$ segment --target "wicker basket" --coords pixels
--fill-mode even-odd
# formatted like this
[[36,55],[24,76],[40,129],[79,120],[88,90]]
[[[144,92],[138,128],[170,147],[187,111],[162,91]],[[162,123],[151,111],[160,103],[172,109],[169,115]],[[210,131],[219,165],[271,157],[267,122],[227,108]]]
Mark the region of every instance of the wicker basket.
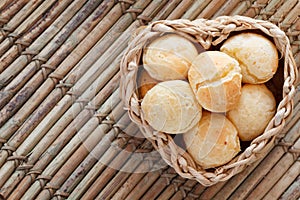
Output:
[[[296,65],[290,49],[290,44],[288,39],[284,32],[280,30],[277,26],[269,22],[241,16],[222,16],[213,20],[199,19],[195,21],[183,20],[165,20],[153,22],[140,32],[131,42],[121,61],[121,96],[132,120],[138,125],[146,138],[151,141],[156,150],[159,151],[162,157],[168,164],[174,168],[177,173],[183,177],[196,180],[203,185],[208,186],[227,180],[244,169],[250,164],[259,159],[260,155],[273,145],[276,138],[282,137],[281,130],[285,124],[285,120],[291,115],[293,106],[292,97],[294,96],[297,77]],[[179,34],[189,39],[194,42],[200,43],[205,49],[209,49],[218,45],[224,41],[232,33],[239,31],[258,31],[272,38],[277,48],[280,52],[282,56],[283,74],[281,78],[283,83],[280,86],[282,90],[282,94],[277,104],[277,110],[275,115],[268,125],[263,134],[254,139],[243,151],[230,162],[222,166],[212,169],[206,170],[197,165],[189,154],[178,145],[174,141],[171,135],[157,131],[150,127],[144,119],[140,107],[140,100],[136,91],[137,86],[136,80],[141,58],[143,48],[149,40],[163,33],[170,32]]]

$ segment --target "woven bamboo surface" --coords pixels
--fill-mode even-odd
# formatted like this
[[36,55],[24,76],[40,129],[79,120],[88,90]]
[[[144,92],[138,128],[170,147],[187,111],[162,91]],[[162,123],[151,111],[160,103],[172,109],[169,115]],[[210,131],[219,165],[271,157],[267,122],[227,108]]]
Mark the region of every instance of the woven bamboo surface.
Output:
[[0,5],[0,163],[0,199],[143,199],[217,199],[300,199],[300,86],[297,87],[294,99],[294,114],[287,122],[282,132],[283,138],[277,140],[275,145],[269,152],[265,152],[259,160],[229,180],[209,187],[204,187],[195,181],[182,178],[171,168],[167,166],[148,141],[143,138],[136,125],[132,123],[123,108],[120,98],[119,82],[120,78],[119,65],[122,56],[135,29],[152,21],[163,19],[189,19],[204,18],[211,19],[221,15],[242,15],[267,20],[279,26],[290,39],[293,54],[299,70],[300,60],[300,0],[181,0],[102,0],[1,0]]

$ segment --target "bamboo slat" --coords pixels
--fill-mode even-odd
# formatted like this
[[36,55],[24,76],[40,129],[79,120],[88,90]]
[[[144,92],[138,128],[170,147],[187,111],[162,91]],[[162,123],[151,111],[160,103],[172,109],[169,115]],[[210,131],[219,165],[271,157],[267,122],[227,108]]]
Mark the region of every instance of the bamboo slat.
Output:
[[300,3],[299,0],[295,6],[294,4],[292,8],[291,6],[291,10],[289,10],[289,11],[284,19],[279,25],[279,28],[280,26],[282,30],[286,30],[291,27],[296,20],[299,20],[299,16],[297,16],[300,12]]
[[220,182],[218,183],[212,187],[209,187],[205,188],[205,189],[201,194],[201,195],[197,196],[201,199],[205,198],[209,199],[213,199],[213,198],[218,191],[227,183],[225,182]]
[[2,42],[4,38],[8,36],[9,34],[15,30],[15,28],[19,26],[21,22],[25,20],[31,12],[35,10],[38,5],[42,2],[42,0],[38,0],[36,1],[29,1],[26,5],[22,7],[22,9],[11,17],[9,21],[0,28],[1,32],[0,38],[0,42]]
[[[299,159],[298,157],[298,161],[294,162],[290,168],[285,172],[281,178],[268,192],[264,197],[263,199],[279,199],[279,198],[290,185],[296,180],[297,176],[299,176],[300,172],[300,164]],[[299,153],[298,154],[299,156]],[[300,194],[300,191],[299,192]]]
[[[143,185],[138,183],[143,179],[143,177],[148,175],[144,173],[151,171],[155,171],[152,169],[156,169],[156,166],[160,166],[164,164],[164,162],[158,153],[150,156],[147,156],[144,160],[128,178],[119,189],[115,192],[111,198],[112,200],[125,199],[128,194],[137,187],[139,187],[140,188],[136,190],[139,191],[141,186]],[[151,174],[150,172],[149,175]]]
[[[111,180],[105,185],[103,189],[100,188],[100,190],[97,188],[100,192],[96,198],[97,199],[111,199],[112,197],[118,190],[123,184],[130,175],[132,173],[137,169],[147,156],[147,153],[151,151],[153,149],[152,144],[148,141],[142,138],[138,139],[139,140],[132,138],[129,142],[129,143],[133,143],[136,147],[136,148],[133,153],[129,152],[129,158],[123,166],[117,166],[118,168],[113,167],[113,168],[118,170],[120,168],[119,172],[113,177],[111,177]],[[135,142],[135,140],[143,142],[142,143],[139,147],[139,142]],[[102,174],[106,176],[108,174],[104,171]],[[102,185],[103,181],[100,180],[99,181]],[[146,156],[142,154],[146,152]]]
[[250,0],[246,1],[241,1],[234,9],[229,15],[242,15],[246,12],[247,12],[248,9],[251,8],[252,4],[256,1],[254,0]]
[[196,0],[192,6],[188,9],[182,17],[184,19],[190,19],[192,20],[196,18],[200,13],[211,1],[212,0]]
[[[86,118],[86,116],[90,111],[87,110],[86,112],[80,113],[82,109],[82,103],[79,101],[73,104],[72,101],[67,101],[73,105],[72,106],[65,115],[58,120],[53,119],[53,117],[56,117],[57,112],[51,113],[50,118],[45,118],[45,120],[41,123],[41,127],[37,127],[32,133],[16,151],[17,155],[27,155],[30,151],[34,152],[27,157],[27,162],[23,162],[19,169],[23,167],[23,171],[21,170],[16,171],[10,178],[4,186],[2,193],[5,194],[9,192],[24,176],[27,171],[31,169],[33,164],[35,163],[45,150],[64,129],[70,122],[70,121],[76,117],[74,116]],[[116,87],[117,83],[118,76],[114,78],[102,88],[101,92],[95,97],[93,104],[99,105],[103,103]],[[110,106],[114,106],[119,101],[117,92],[110,96],[116,100],[109,100],[102,106],[106,109]],[[5,169],[10,170],[15,167],[13,162],[5,162],[10,164],[6,168],[2,167],[1,171],[5,173]],[[59,121],[55,124],[49,125],[49,120]],[[103,76],[100,76],[99,79],[105,79],[106,73],[103,73]],[[57,109],[60,110],[67,110],[59,105]],[[93,96],[97,90],[95,90],[91,95]],[[105,82],[103,82],[101,86],[104,86]],[[48,126],[46,130],[43,127]],[[39,139],[44,136],[41,140]],[[99,88],[101,85],[99,83]],[[65,103],[62,104],[65,106]],[[97,81],[94,83],[98,83]]]
[[[22,170],[16,171],[10,179],[12,183],[11,184],[9,180],[7,183],[12,189],[22,179],[17,188],[12,194],[13,199],[19,199],[27,190],[36,177],[42,172],[32,167],[38,160],[45,151],[45,147],[48,148],[58,136],[59,137],[66,139],[70,133],[73,134],[83,126],[84,124],[93,113],[90,109],[86,109],[81,112],[77,114],[66,116],[71,119],[67,119],[70,121],[76,116],[73,122],[69,122],[65,123],[66,117],[62,117],[49,131],[45,137],[37,144],[28,158],[27,162],[20,166],[21,167],[26,168],[27,165],[29,170]],[[101,107],[97,114],[100,119],[105,117],[110,112],[112,108],[116,106],[120,101],[118,97],[119,95],[118,88],[114,93],[110,95],[112,89],[106,89],[104,88],[99,95],[102,100],[95,103],[101,103]],[[115,84],[116,82],[114,79],[112,83]],[[111,87],[108,83],[107,88]],[[59,153],[59,149],[55,152]],[[107,95],[109,97],[106,101]],[[68,133],[63,135],[62,133]],[[26,176],[23,180],[23,178],[26,174]]]
[[[281,177],[291,166],[294,162],[297,163],[297,159],[299,158],[300,152],[299,154],[300,144],[300,135],[298,135],[298,139],[293,146],[289,148],[288,152],[276,163],[266,176],[262,179],[260,183],[256,185],[255,189],[251,192],[247,198],[258,198],[260,199],[264,197],[274,185]],[[299,134],[300,130],[300,123],[294,127],[296,128],[295,133],[298,132]],[[300,171],[299,165],[296,165],[297,169],[296,170],[296,176],[299,175]],[[285,189],[284,187],[280,189]]]
[[[81,81],[81,85],[83,82],[86,82],[86,80],[83,80]],[[94,74],[95,69],[93,69],[93,72],[91,74]],[[78,85],[78,88],[80,88],[80,85]],[[83,86],[83,87],[86,87],[86,86]],[[97,71],[97,68],[96,68]],[[94,79],[92,80],[93,81]],[[97,74],[96,75],[97,76]],[[90,77],[88,76],[88,77]],[[97,63],[98,64],[98,63]],[[100,65],[101,66],[101,65]],[[98,70],[99,71],[99,70]],[[101,71],[100,71],[101,72]],[[99,73],[99,72],[98,72]],[[94,75],[95,76],[95,75]],[[90,81],[91,82],[91,81]]]
[[231,0],[233,1],[228,1],[223,4],[220,8],[221,9],[219,9],[214,13],[212,18],[215,18],[219,16],[225,15],[229,15],[230,13],[236,6],[240,1],[238,0]]
[[[93,75],[94,76],[95,76],[94,72]],[[127,35],[128,37],[128,34]],[[100,66],[101,66],[101,65],[100,64]],[[98,71],[98,73],[99,73],[99,72]],[[93,79],[92,78],[92,80],[93,80]],[[86,82],[86,81],[85,80],[85,82]]]
[[[97,116],[90,119],[78,132],[70,141],[59,153],[47,166],[39,176],[42,177],[51,177],[51,180],[44,180],[44,186],[40,186],[39,181],[34,181],[28,191],[33,190],[39,193],[37,197],[26,197],[26,192],[24,198],[49,199],[53,197],[54,193],[75,169],[89,152],[90,150],[87,148],[93,148],[97,143],[97,141],[100,141],[104,133],[100,134],[94,131],[98,125],[100,126],[102,130],[108,129],[112,128],[112,124],[119,121],[119,120],[124,113],[122,109],[122,104],[118,104],[107,117],[108,120],[104,120],[100,125],[99,124],[99,120]],[[129,123],[129,120],[122,118],[121,124],[126,122]],[[94,137],[90,137],[88,141],[87,139],[89,135],[95,135]],[[118,131],[113,130],[117,136]],[[37,183],[38,187],[34,187]],[[84,146],[86,145],[92,145],[90,146]],[[86,143],[83,142],[86,141]]]
[[176,8],[181,1],[179,0],[169,0],[171,1],[167,1],[167,2],[164,6],[157,14],[152,20],[154,21],[162,19],[166,19],[169,14]]
[[[30,96],[34,91],[35,93],[31,98],[31,100],[28,100],[21,110],[4,125],[4,131],[0,136],[3,138],[9,138],[12,133],[17,130],[18,127],[14,125],[14,120],[18,121],[23,122],[28,116],[41,102],[45,97],[52,90],[48,90],[43,88],[35,92],[36,88],[42,83],[45,78],[46,74],[51,72],[53,70],[45,69],[50,66],[47,64],[30,80],[26,84],[21,90],[1,111],[1,112],[6,114],[0,117],[2,123],[8,119],[8,115],[12,115],[17,109],[17,107],[22,105],[26,100],[26,96]],[[59,55],[52,57],[51,63],[60,61],[58,59],[63,59],[63,55],[66,55],[66,51],[65,53],[64,50],[68,50],[68,48],[72,48],[75,44],[74,40],[77,39],[80,41],[78,37],[82,37],[95,25],[89,21],[85,22],[79,30],[83,32],[80,34],[76,34],[75,38],[73,37],[68,39],[64,47],[57,53],[55,53]],[[49,77],[49,80],[43,84],[49,87],[50,82],[52,89],[59,80],[62,79],[61,75],[53,72]],[[11,106],[8,105],[14,105],[14,112],[11,113],[6,110]],[[92,17],[96,17],[96,21],[102,19],[96,11],[95,16],[92,15]],[[53,107],[57,101],[52,102],[53,106],[47,105],[51,107],[45,107],[49,109]],[[62,90],[70,86],[67,83],[66,86],[62,85]],[[35,117],[39,119],[42,117],[37,115],[37,114],[41,115],[41,113],[36,113]],[[17,98],[21,95],[24,98]],[[43,112],[43,115],[47,113],[48,112]],[[33,127],[30,125],[31,129]],[[101,10],[101,6],[99,9]]]
[[[10,58],[11,57],[15,57],[18,52],[18,47],[22,47],[28,45],[28,41],[25,40],[29,38],[30,38],[31,33],[33,38],[34,36],[33,32],[37,35],[39,34],[42,29],[43,31],[43,27],[41,27],[41,30],[36,29],[36,31],[30,30],[30,28],[34,27],[34,24],[38,22],[38,20],[42,18],[43,13],[47,11],[52,6],[57,7],[55,6],[61,7],[58,5],[62,5],[65,3],[55,4],[55,0],[51,0],[47,1],[43,1],[45,2],[39,6],[28,18],[9,35],[11,37],[8,37],[3,41],[0,44],[0,48],[1,62],[3,62],[6,57]],[[26,32],[29,34],[29,37],[20,41],[19,42],[20,45],[16,45],[12,47],[10,51],[5,51],[7,50],[13,45],[16,40],[20,38],[20,36],[26,33]],[[5,68],[5,65],[1,64],[0,71],[3,71],[3,68]]]
[[182,0],[180,3],[172,12],[166,19],[170,19],[169,20],[180,18],[188,8],[192,5],[193,1],[191,0]]
[[[130,138],[127,145],[130,145],[130,149],[124,149],[115,159],[110,162],[108,167],[103,171],[89,188],[82,197],[82,199],[91,199],[89,198],[98,199],[110,199],[110,198],[122,183],[122,182],[129,174],[129,173],[133,171],[142,160],[144,158],[140,155],[138,155],[138,148],[144,144],[147,144],[144,139],[138,139]],[[98,195],[97,197],[97,193],[99,193]]]
[[[77,87],[82,89],[83,86],[78,85],[80,86]],[[84,80],[80,83],[86,82],[86,80]],[[102,71],[97,70],[100,72],[97,72],[98,74]],[[95,74],[93,71],[91,74]],[[101,66],[103,65],[99,65],[97,66]],[[116,69],[118,68],[116,67],[115,67]],[[91,78],[89,77],[88,77],[89,79]],[[97,75],[97,74],[96,73],[96,75]]]
[[14,2],[15,1],[17,0],[2,0],[0,3],[0,10],[2,13],[2,10],[10,4]]
[[35,55],[37,55],[42,48],[48,44],[48,43],[61,29],[76,13],[82,6],[87,0],[74,0],[65,10],[65,11],[59,15],[55,21],[35,40],[24,51],[0,74],[0,88],[3,88],[4,86],[8,85],[11,80],[30,62],[31,62]]
[[[147,192],[151,186],[152,185],[157,181],[162,174],[164,170],[165,169],[160,169],[151,173],[147,173],[142,179],[142,180],[138,182],[138,183],[130,192],[124,199],[128,200],[135,199],[141,199],[143,195],[143,194]],[[166,170],[172,171],[172,169],[168,169]]]
[[29,0],[27,0],[15,1],[13,4],[11,0],[3,0],[5,1],[1,1],[0,8],[0,26],[1,26],[9,21],[9,19],[25,5]]
[[291,184],[289,188],[285,191],[279,199],[282,200],[288,200],[299,199],[300,197],[300,175],[299,175],[296,180],[295,180],[293,184]]
[[[116,170],[112,168],[106,167],[99,177],[100,178],[96,179],[86,192],[84,194],[81,198],[81,199],[86,200],[90,199],[94,199],[99,191],[99,188],[103,187],[108,178],[106,177],[109,176],[113,176],[116,172]],[[133,151],[136,149],[136,145],[129,143],[125,148],[124,150],[119,150],[119,152],[116,156],[111,162],[112,165],[120,165],[124,164],[129,157],[130,154],[126,153],[127,152]],[[102,182],[103,180],[103,184]],[[100,186],[99,184],[100,182]]]
[[[43,82],[47,78],[48,74],[55,70],[57,66],[78,44],[94,27],[105,15],[110,9],[112,4],[110,0],[106,0],[103,4],[101,4],[93,14],[88,17],[85,22],[74,31],[76,27],[72,26],[71,21],[68,25],[62,32],[53,39],[53,43],[49,43],[37,56],[43,59],[39,59],[45,64],[40,63],[35,60],[28,65],[10,84],[6,86],[4,90],[8,95],[1,99],[0,100],[0,104],[7,103],[6,105],[1,111],[5,112],[7,117],[12,115],[29,97]],[[92,3],[86,9],[91,12],[97,5],[96,3],[92,4],[93,1],[88,1]],[[14,105],[14,109],[9,112],[6,111],[7,107],[12,104]],[[50,78],[59,80],[63,78],[59,75],[50,77]],[[7,102],[11,98],[21,87],[21,89],[8,104]],[[87,17],[89,12],[87,10],[87,13],[83,12]],[[5,122],[6,118],[0,120],[4,120]],[[81,18],[83,16],[78,16]],[[75,20],[77,18],[72,18]],[[64,42],[65,38],[67,40]],[[79,23],[75,21],[75,23]]]
[[[59,48],[68,37],[84,20],[92,11],[96,7],[98,2],[89,1],[85,6],[64,28],[44,49],[38,55],[34,57],[33,61],[22,71],[22,73],[17,76],[4,90],[1,95],[3,96],[0,99],[1,105],[9,101],[12,97],[26,82],[38,69],[40,69],[42,64],[46,62],[49,57]],[[20,103],[24,103],[26,101],[26,97],[24,100]],[[25,81],[23,81],[25,76],[27,77]],[[47,65],[44,65],[45,69]]]
[[[108,143],[107,140],[111,141],[117,136],[112,133],[114,132],[109,132],[106,136],[106,140],[102,140],[92,151],[93,155],[97,155],[97,161],[89,171],[83,178],[81,181],[72,192],[68,198],[71,199],[82,199],[82,196],[84,193],[93,183],[106,167],[106,163],[110,163],[113,159],[119,159],[121,158],[116,158],[121,151],[125,151],[120,148],[116,148],[117,145],[121,145],[118,147],[124,147],[127,143],[129,138],[125,139],[117,140],[112,143]],[[137,129],[129,125],[128,131],[135,131],[132,129]]]
[[[61,132],[75,116],[80,116],[79,112],[82,110],[82,106],[81,102],[77,102],[72,106],[70,110],[64,118],[63,116],[63,121],[59,121],[62,123],[58,123],[58,125],[53,127],[53,131],[61,131],[57,133],[49,131],[48,135],[50,134],[51,137],[46,137],[48,143],[48,147],[54,139],[50,139]],[[39,140],[45,133],[45,131],[41,133],[42,129],[39,128],[34,130],[32,133],[16,151],[16,154],[21,155],[26,155],[34,148],[36,149],[38,145],[34,146],[39,142]],[[100,93],[96,95],[94,101],[91,103],[98,105],[106,100],[107,96],[111,94],[114,89],[117,85],[118,75],[107,83],[103,82],[98,86],[100,87],[106,85],[102,89]],[[43,150],[47,146],[42,141],[41,149],[37,150],[33,150],[34,152],[28,159],[30,162],[30,164],[34,164],[32,162],[36,161],[45,149]],[[0,173],[8,174],[5,170],[17,167],[14,162],[6,162],[6,165],[9,164],[7,168],[2,167]],[[44,127],[47,123],[48,117],[41,126]],[[104,73],[100,78],[104,79],[106,74],[108,73]],[[94,96],[96,91],[89,95]],[[72,101],[69,101],[69,104],[72,103]],[[49,129],[51,128],[51,124],[48,128]],[[19,174],[18,177],[22,177]],[[117,95],[112,95],[115,97]],[[53,117],[53,112],[51,116]]]
[[205,8],[196,18],[206,18],[208,19],[212,17],[213,13],[215,13],[225,2],[225,0],[212,0]]
[[[68,178],[60,188],[56,191],[54,195],[54,199],[58,199],[64,195],[68,196],[70,192],[74,189],[76,185],[80,182],[93,166],[98,161],[104,153],[108,149],[111,144],[116,147],[121,148],[129,141],[130,137],[121,137],[123,132],[129,132],[133,133],[138,129],[133,123],[129,123],[119,122],[113,126],[113,130],[105,134],[102,140],[97,142],[98,144],[94,146],[88,145],[87,150],[90,151],[89,155],[86,157]],[[102,132],[102,130],[96,130],[95,133],[98,134]],[[126,113],[123,117],[129,119]],[[116,136],[118,139],[114,140]],[[113,144],[110,143],[113,141]]]
[[[27,191],[31,184],[35,179],[32,178],[35,178],[42,173],[41,172],[40,169],[42,169],[46,167],[49,162],[59,153],[64,146],[72,137],[78,130],[80,130],[83,125],[89,120],[89,116],[93,116],[94,111],[93,113],[87,106],[87,109],[86,109],[80,113],[73,122],[59,135],[44,154],[43,159],[38,160],[33,167],[30,168],[30,172],[28,174],[22,181],[19,185],[18,187],[23,191]],[[107,115],[115,104],[116,102],[115,103],[111,102],[107,103],[104,103],[99,110],[99,114],[105,114]],[[29,156],[27,164],[31,164],[30,161],[34,164],[33,160]],[[46,181],[47,183],[47,179],[43,180],[42,176],[39,176],[41,181]],[[115,109],[111,115],[117,114],[116,116],[118,116]],[[67,154],[70,152],[66,152],[59,154],[62,155]],[[20,195],[20,194],[19,190],[15,195]],[[69,145],[68,145],[69,148],[75,148]],[[117,102],[119,101],[118,97],[117,99],[116,98]],[[95,122],[98,124],[98,120]],[[80,140],[78,137],[77,138],[73,140],[79,139]],[[48,166],[48,170],[49,168],[51,166]],[[111,99],[114,101],[116,100]],[[114,94],[113,97],[115,97]],[[62,164],[61,162],[60,165]]]
[[[284,20],[287,15],[294,7],[299,2],[296,0],[291,0],[289,1],[285,1],[279,9],[271,16],[269,20],[274,23],[280,24],[279,25],[279,27],[284,29],[287,27],[283,25],[280,25],[283,20]],[[297,16],[292,16],[295,17]]]
[[163,192],[166,188],[169,188],[172,183],[177,180],[182,180],[182,179],[177,177],[180,175],[177,175],[175,171],[174,172],[172,168],[168,168],[167,170],[163,172],[159,178],[148,190],[142,197],[141,199],[147,200],[148,199],[162,199],[159,195],[162,193],[162,195],[166,195]]
[[[116,24],[117,31],[114,28],[115,34],[111,35],[111,33],[108,33],[106,38],[110,40],[112,42],[116,40],[114,39],[117,39],[112,36],[116,35],[116,37],[120,34],[121,34],[124,29],[122,28],[126,28],[126,24],[125,22],[121,20],[119,24]],[[86,82],[87,81],[90,83],[94,80],[92,77],[95,77],[99,75],[101,71],[97,70],[97,68],[96,68],[89,74],[93,75],[87,80],[82,80],[86,83],[82,85],[87,85]],[[36,106],[40,103],[41,99],[42,98],[34,98],[34,101],[26,101],[28,102],[26,103],[31,102],[31,106],[26,106],[26,110],[30,110],[28,108]],[[52,78],[54,78],[58,76],[51,77],[50,75],[50,80],[48,81],[46,85],[46,89],[50,87],[50,83],[52,83],[51,87],[53,87]],[[110,57],[110,59],[112,59],[114,54],[115,55],[119,52],[115,50],[113,55],[106,54],[106,57]],[[131,15],[132,14],[128,13],[125,15],[125,19],[130,20],[131,20]],[[69,67],[68,63],[63,63],[67,65],[61,67],[63,71]],[[119,49],[124,48],[126,43],[122,42],[122,46],[119,46],[115,48]],[[97,48],[101,49],[100,52],[104,52],[105,48],[103,46]],[[45,88],[42,88],[41,89],[43,93],[48,92],[49,88],[48,90],[45,90]],[[95,61],[97,58],[91,57],[93,58],[88,58],[90,62],[90,60]],[[86,69],[86,66],[90,66],[89,64],[81,65],[81,67],[85,67],[83,68]],[[32,92],[33,87],[30,81],[30,88],[29,88]],[[145,3],[144,1],[142,5],[137,4],[137,6],[141,7],[144,4],[144,7],[146,2]],[[77,75],[74,74],[74,75],[70,81],[71,82]],[[39,95],[43,97],[46,96],[42,94],[42,95],[37,92],[35,93]],[[23,113],[22,115],[26,114],[27,112],[23,110],[21,113]],[[127,21],[128,26],[132,21]],[[15,130],[13,129],[15,128],[11,128],[10,132]],[[103,61],[107,60],[103,57]],[[39,78],[41,79],[41,72]],[[107,45],[109,48],[109,42]],[[23,99],[24,102],[27,99]],[[85,89],[83,88],[78,91]],[[127,37],[129,34],[125,36]],[[115,44],[115,46],[119,45]],[[79,74],[78,77],[80,77],[80,75]],[[84,72],[79,72],[82,73]],[[18,92],[21,93],[23,92]],[[21,101],[20,104],[22,103]]]

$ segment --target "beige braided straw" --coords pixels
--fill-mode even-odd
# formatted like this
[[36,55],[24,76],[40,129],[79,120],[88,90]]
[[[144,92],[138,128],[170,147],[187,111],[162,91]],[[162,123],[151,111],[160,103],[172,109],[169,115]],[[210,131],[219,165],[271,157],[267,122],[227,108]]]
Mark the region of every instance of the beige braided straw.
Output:
[[[120,67],[121,69],[121,96],[127,110],[132,121],[139,126],[145,137],[150,140],[157,151],[159,151],[162,157],[168,164],[174,168],[177,173],[183,177],[190,179],[194,179],[205,186],[209,186],[219,182],[227,180],[244,169],[250,164],[259,159],[260,155],[271,147],[274,142],[276,137],[282,137],[281,132],[287,118],[292,115],[293,105],[293,97],[295,93],[295,87],[298,76],[296,66],[291,50],[289,41],[284,32],[280,30],[277,26],[267,21],[253,19],[248,17],[240,16],[222,16],[213,20],[199,19],[192,21],[180,19],[178,20],[163,20],[154,22],[138,33],[130,43],[122,59]],[[169,134],[157,131],[150,127],[144,119],[140,106],[140,100],[136,91],[137,85],[136,80],[141,58],[143,48],[149,40],[162,34],[168,32],[178,33],[194,42],[200,43],[206,49],[219,44],[227,38],[231,32],[241,31],[258,30],[273,38],[277,49],[281,52],[284,62],[284,80],[282,98],[278,105],[277,110],[275,115],[269,123],[263,134],[254,139],[249,146],[229,163],[216,168],[211,171],[206,171],[195,163],[190,155],[177,145]]]

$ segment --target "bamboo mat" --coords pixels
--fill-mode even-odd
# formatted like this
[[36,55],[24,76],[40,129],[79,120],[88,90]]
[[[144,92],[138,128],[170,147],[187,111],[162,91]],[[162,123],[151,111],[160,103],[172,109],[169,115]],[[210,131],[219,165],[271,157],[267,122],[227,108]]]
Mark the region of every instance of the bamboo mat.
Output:
[[298,87],[294,101],[294,115],[286,122],[286,126],[282,132],[284,137],[280,138],[271,150],[262,154],[261,159],[233,178],[210,187],[205,187],[192,180],[182,178],[166,165],[148,141],[143,138],[139,130],[129,119],[119,98],[119,62],[134,30],[154,20],[183,18],[192,20],[198,18],[214,18],[221,15],[243,15],[271,21],[280,27],[289,37],[298,69],[300,64],[300,0],[294,0],[181,0],[46,0],[0,0],[0,166],[0,199],[113,199],[117,200],[122,199],[170,199],[174,200],[185,199],[300,199],[300,193],[300,87]]

